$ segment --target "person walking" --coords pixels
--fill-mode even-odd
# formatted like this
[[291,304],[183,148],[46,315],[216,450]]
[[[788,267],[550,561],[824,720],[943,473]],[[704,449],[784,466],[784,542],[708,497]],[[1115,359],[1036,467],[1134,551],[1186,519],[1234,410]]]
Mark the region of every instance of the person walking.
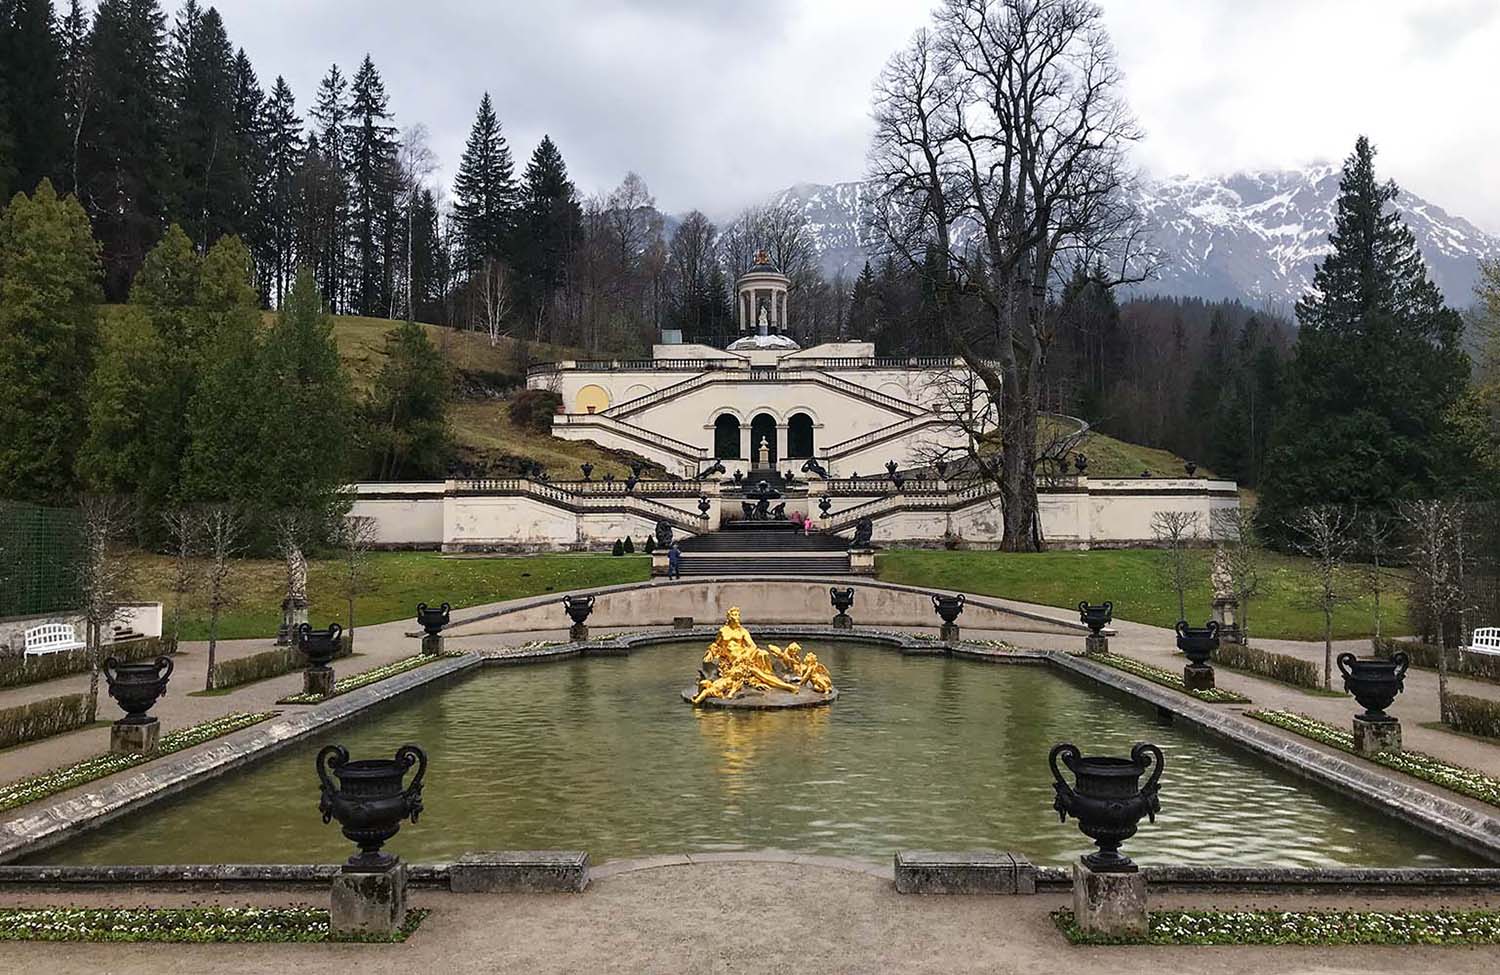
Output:
[[668,580],[680,578],[680,563],[681,553],[678,544],[674,541],[668,551],[668,571],[667,576]]

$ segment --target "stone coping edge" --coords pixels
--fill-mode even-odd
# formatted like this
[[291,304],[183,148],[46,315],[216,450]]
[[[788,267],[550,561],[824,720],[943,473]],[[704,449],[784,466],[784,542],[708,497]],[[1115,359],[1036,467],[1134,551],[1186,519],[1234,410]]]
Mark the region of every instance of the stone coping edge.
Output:
[[[198,782],[265,757],[308,736],[340,724],[368,708],[418,688],[480,666],[481,658],[467,655],[442,659],[335,697],[319,705],[292,711],[282,711],[278,716],[191,749],[148,762],[99,790],[86,792],[0,823],[0,865],[59,843],[84,830],[98,827],[143,805],[187,789]],[[77,788],[87,790],[89,783]]]
[[1122,671],[1065,653],[1047,651],[1049,663],[1060,670],[1082,676],[1143,701],[1214,736],[1223,738],[1251,753],[1366,804],[1492,862],[1500,862],[1500,817],[1400,780],[1393,773],[1379,771],[1224,708],[1199,702],[1181,693],[1130,676]]
[[[1141,867],[1149,884],[1156,887],[1229,889],[1250,891],[1257,890],[1355,889],[1406,893],[1436,890],[1500,888],[1500,869],[1490,868],[1304,868],[1168,865]],[[1072,888],[1072,869],[1037,867],[1036,882],[1039,887]]]

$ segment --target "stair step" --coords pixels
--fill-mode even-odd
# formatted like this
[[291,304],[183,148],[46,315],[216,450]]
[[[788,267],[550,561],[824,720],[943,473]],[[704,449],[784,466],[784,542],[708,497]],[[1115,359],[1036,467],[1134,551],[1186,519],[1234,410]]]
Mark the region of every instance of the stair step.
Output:
[[680,570],[683,575],[810,574],[814,575],[847,574],[851,571],[847,552],[793,553],[757,553],[743,553],[683,554],[680,563]]

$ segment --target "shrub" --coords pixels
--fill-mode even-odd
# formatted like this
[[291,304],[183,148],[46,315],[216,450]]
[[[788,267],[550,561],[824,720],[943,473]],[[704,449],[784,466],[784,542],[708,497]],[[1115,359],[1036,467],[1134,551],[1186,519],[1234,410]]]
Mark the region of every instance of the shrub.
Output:
[[635,550],[632,537],[626,536],[624,540],[623,550],[625,554],[634,554]]
[[526,389],[520,391],[512,398],[508,408],[508,414],[512,423],[523,429],[538,433],[550,433],[553,416],[561,405],[562,399],[560,394],[552,390],[536,389]]
[[652,535],[648,534],[643,545],[643,552],[646,554],[652,554],[655,549],[655,541]]
[[[274,649],[241,657],[216,662],[213,671],[211,685],[213,689],[223,689],[282,675],[306,667],[306,661],[302,654],[293,647],[279,647]],[[336,659],[348,656],[352,653],[352,640],[346,635],[341,641]]]
[[1322,689],[1322,677],[1320,668],[1316,663],[1293,656],[1225,642],[1211,655],[1214,662],[1232,669],[1241,670],[1285,683],[1315,689]]
[[1490,738],[1500,738],[1500,702],[1478,697],[1450,692],[1447,696],[1447,711],[1444,721],[1457,731]]
[[88,694],[80,693],[47,698],[0,710],[0,748],[38,740],[87,726],[92,719],[88,705]]
[[[1447,660],[1450,673],[1482,680],[1500,682],[1500,656],[1460,652],[1455,647],[1447,650]],[[1421,642],[1380,638],[1371,642],[1375,656],[1388,660],[1397,649],[1408,653],[1412,666],[1434,669],[1438,668],[1438,649],[1435,645]]]
[[622,556],[625,551],[623,540],[617,539],[614,543],[612,550],[612,555],[617,556]]
[[[87,649],[81,648],[75,650],[28,657],[22,656],[0,658],[0,687],[16,687],[90,671]],[[162,654],[176,653],[175,645],[163,638],[143,638],[104,646],[101,650],[101,661],[111,655],[127,662],[150,659]]]

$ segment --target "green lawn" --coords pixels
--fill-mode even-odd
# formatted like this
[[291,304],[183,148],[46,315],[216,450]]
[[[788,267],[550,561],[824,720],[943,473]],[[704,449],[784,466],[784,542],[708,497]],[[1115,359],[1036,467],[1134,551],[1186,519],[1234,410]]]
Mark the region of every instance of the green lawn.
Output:
[[[590,554],[537,555],[522,557],[456,558],[429,552],[381,552],[370,555],[365,592],[356,601],[356,623],[365,625],[412,617],[418,601],[436,605],[446,601],[459,608],[535,595],[646,580],[649,576],[649,557]],[[227,639],[271,636],[279,625],[283,570],[278,560],[253,559],[237,563],[230,585],[238,600],[220,619],[220,636]],[[309,564],[308,583],[312,622],[320,628],[333,621],[347,626],[347,606],[341,590],[340,562],[317,560]],[[170,590],[171,568],[168,558],[142,554],[135,559],[134,594],[138,599],[162,601],[168,626],[176,597]],[[182,637],[191,640],[207,639],[208,622],[201,591],[187,598]],[[559,625],[567,623],[559,608]]]
[[[1158,550],[1059,551],[1029,554],[982,551],[891,551],[877,556],[877,576],[885,581],[1003,597],[1076,611],[1077,602],[1112,600],[1117,618],[1169,627],[1175,625],[1177,610],[1175,593],[1161,578],[1157,567],[1168,555]],[[1322,616],[1311,604],[1312,577],[1307,560],[1266,551],[1261,575],[1263,596],[1249,606],[1250,637],[1314,640],[1322,637]],[[1337,608],[1334,619],[1334,638],[1355,638],[1369,635],[1373,628],[1372,601],[1366,596]],[[1187,616],[1195,626],[1210,618],[1211,594],[1208,578],[1208,552],[1201,554],[1200,582],[1187,595]],[[1395,635],[1405,626],[1405,599],[1400,594],[1382,594],[1382,632]]]

